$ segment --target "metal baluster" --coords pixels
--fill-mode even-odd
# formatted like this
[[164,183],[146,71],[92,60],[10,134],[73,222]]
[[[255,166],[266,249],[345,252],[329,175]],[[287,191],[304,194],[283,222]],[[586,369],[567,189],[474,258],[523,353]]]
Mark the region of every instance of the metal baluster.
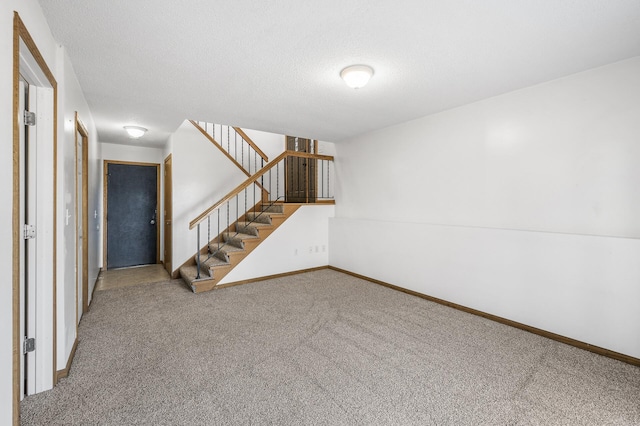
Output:
[[210,235],[210,221],[211,217],[210,214],[207,218],[208,229],[207,244],[207,250],[208,254],[211,254],[209,244],[211,240]]
[[[272,169],[269,169],[269,200],[271,200],[272,188],[272,173],[271,175]],[[276,195],[277,197],[277,194]]]
[[324,183],[324,169],[329,166],[329,162],[328,160],[324,160],[322,168],[322,189],[323,187],[322,193],[324,194],[324,198],[329,198],[329,189]]
[[264,172],[262,172],[260,177],[261,193],[261,205],[263,200],[264,202],[264,193],[265,189],[264,182]]
[[198,224],[197,229],[197,249],[196,256],[197,268],[197,272],[196,279],[200,279],[200,224]]
[[227,136],[227,152],[230,152],[230,141],[229,126],[227,126],[227,131],[228,129]]
[[321,178],[322,188],[321,193],[323,199],[325,194],[324,181],[324,168],[325,160],[321,160]]
[[[303,160],[299,157],[296,158],[298,165],[297,163],[298,178],[298,182],[301,182],[300,177],[301,179],[301,160]],[[306,184],[304,181],[302,186],[306,188]],[[295,194],[298,195],[300,194]],[[299,189],[298,187],[297,189]]]
[[329,197],[332,197],[332,194],[330,188],[330,184],[329,180],[330,176],[330,162],[328,162],[327,167],[327,185],[328,189]]
[[324,181],[325,168],[327,167],[328,161],[329,160],[323,160],[322,178],[323,192],[323,198],[328,198],[328,189],[325,184]]
[[220,248],[220,241],[221,237],[220,228],[220,209],[217,209],[217,218],[218,230],[217,247],[218,252]]

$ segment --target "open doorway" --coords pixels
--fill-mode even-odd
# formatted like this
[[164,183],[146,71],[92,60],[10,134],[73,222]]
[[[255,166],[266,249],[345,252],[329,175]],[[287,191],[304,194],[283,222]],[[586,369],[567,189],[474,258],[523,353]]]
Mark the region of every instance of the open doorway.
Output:
[[57,83],[20,17],[16,12],[14,16],[13,141],[13,262],[12,267],[13,311],[13,418],[18,419],[20,401],[24,396],[50,389],[55,382],[56,350],[56,307],[55,303],[56,281],[56,186],[56,115]]

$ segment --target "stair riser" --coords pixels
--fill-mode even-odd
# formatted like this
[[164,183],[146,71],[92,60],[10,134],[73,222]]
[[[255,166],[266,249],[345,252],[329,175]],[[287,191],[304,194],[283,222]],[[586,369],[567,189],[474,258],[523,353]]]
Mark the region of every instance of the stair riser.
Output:
[[[242,249],[244,249],[245,245],[243,240],[236,237],[230,236],[229,237],[228,234],[223,236],[225,244],[233,246]],[[210,245],[210,249],[213,251],[217,249],[217,243],[215,244]]]
[[262,211],[266,212],[275,213],[280,213],[280,214],[284,213],[284,206],[281,204],[274,204],[276,205],[267,206],[269,205],[264,206],[264,204],[262,207]]
[[248,221],[258,223],[271,224],[271,218],[269,214],[265,213],[255,213],[249,212],[248,214],[247,212],[247,217]]
[[257,227],[249,225],[249,226],[240,225],[236,225],[236,232],[242,233],[255,236],[259,236],[260,235]]

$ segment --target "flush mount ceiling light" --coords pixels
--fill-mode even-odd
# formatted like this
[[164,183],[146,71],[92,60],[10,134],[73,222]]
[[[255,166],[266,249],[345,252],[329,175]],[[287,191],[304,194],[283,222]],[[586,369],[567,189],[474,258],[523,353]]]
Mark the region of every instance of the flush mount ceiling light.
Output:
[[124,126],[124,128],[127,132],[131,138],[137,139],[143,136],[147,131],[147,129],[139,126]]
[[356,89],[365,86],[373,75],[373,70],[371,67],[364,65],[353,65],[343,69],[340,74],[341,78],[345,81],[347,85],[351,87]]

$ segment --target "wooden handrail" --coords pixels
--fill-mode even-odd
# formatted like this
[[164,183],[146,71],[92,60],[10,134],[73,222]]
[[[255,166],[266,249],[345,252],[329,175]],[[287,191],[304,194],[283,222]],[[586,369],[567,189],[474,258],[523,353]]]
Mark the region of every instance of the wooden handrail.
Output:
[[221,199],[199,215],[189,223],[189,229],[192,229],[207,218],[214,210],[240,193],[240,192],[254,183],[262,176],[278,164],[285,158],[290,156],[295,157],[308,158],[322,160],[334,161],[334,157],[332,156],[313,154],[302,152],[286,150],[272,161],[266,166],[247,179]]
[[268,158],[266,154],[263,153],[263,152],[251,139],[241,128],[237,127],[232,127],[260,156],[265,162],[268,162]]

